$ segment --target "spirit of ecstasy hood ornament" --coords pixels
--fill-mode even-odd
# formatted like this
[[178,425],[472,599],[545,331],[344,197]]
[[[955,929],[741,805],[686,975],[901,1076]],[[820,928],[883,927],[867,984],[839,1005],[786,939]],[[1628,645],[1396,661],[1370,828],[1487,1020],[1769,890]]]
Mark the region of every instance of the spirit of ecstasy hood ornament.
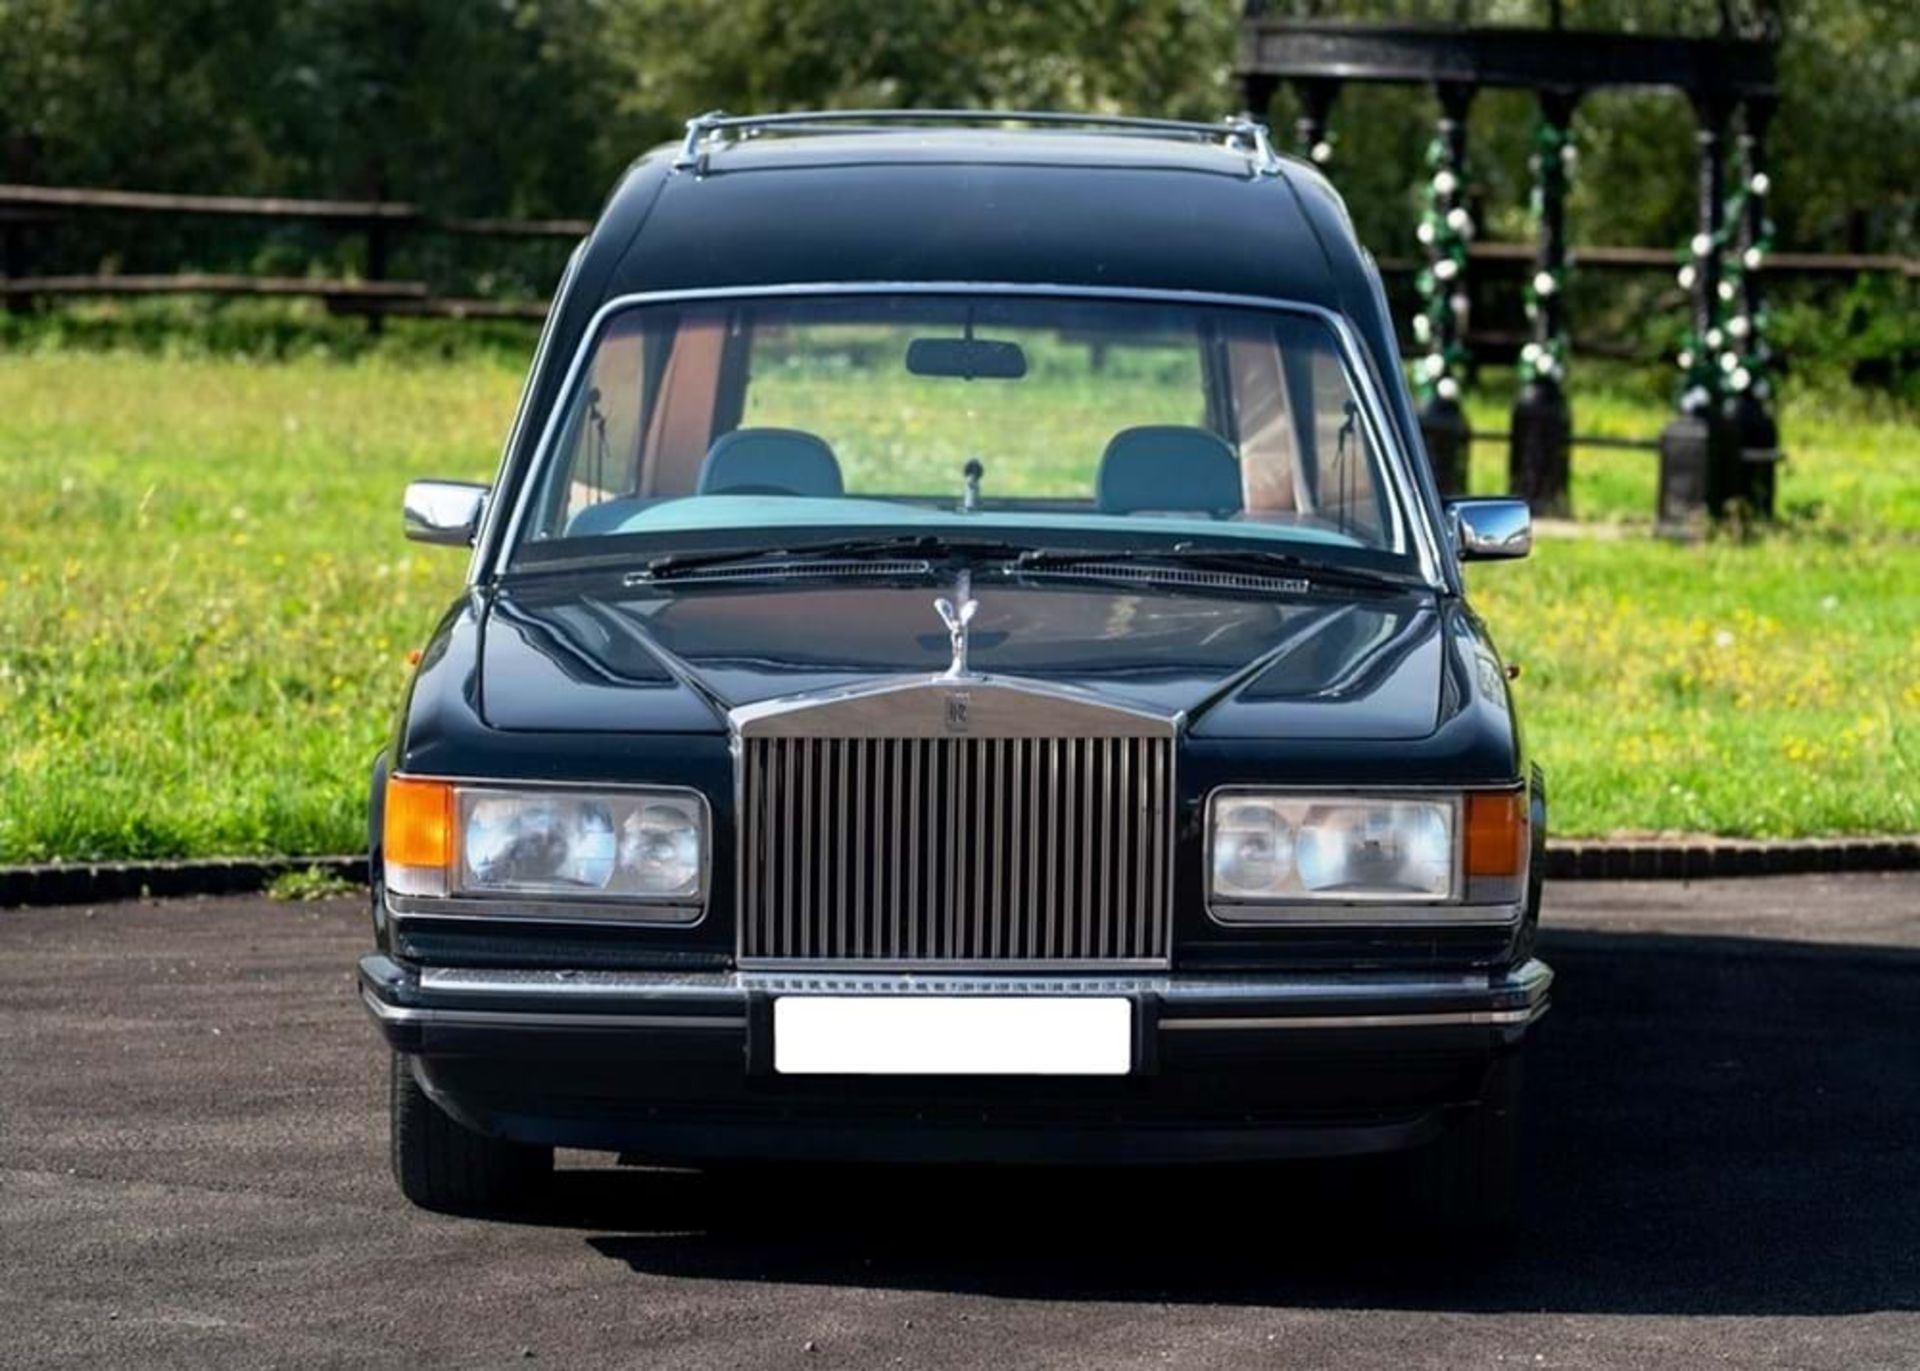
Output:
[[936,608],[949,631],[952,650],[952,661],[944,675],[945,679],[964,679],[972,675],[968,665],[969,625],[978,608],[978,602],[972,598],[970,588],[970,573],[963,569],[958,576],[953,600],[943,597],[936,600]]

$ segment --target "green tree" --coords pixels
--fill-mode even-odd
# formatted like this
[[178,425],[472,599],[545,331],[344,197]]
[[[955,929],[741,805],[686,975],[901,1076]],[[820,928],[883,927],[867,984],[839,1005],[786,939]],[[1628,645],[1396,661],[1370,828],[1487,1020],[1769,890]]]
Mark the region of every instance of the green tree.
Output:
[[[585,216],[632,157],[698,112],[888,105],[1089,109],[1215,118],[1234,109],[1239,4],[1214,0],[378,0],[0,0],[0,175],[43,182],[191,191],[398,198],[469,215]],[[1909,0],[1776,0],[1781,19],[1784,98],[1774,129],[1774,208],[1783,247],[1914,252],[1920,153],[1920,10]],[[1592,95],[1576,118],[1583,154],[1569,215],[1576,242],[1676,244],[1691,230],[1693,117],[1680,95],[1647,90]],[[1384,253],[1410,254],[1424,147],[1437,112],[1431,91],[1351,86],[1335,109],[1336,155],[1330,168],[1366,238]],[[1486,235],[1525,237],[1526,157],[1535,110],[1525,93],[1487,92],[1474,108],[1471,146]],[[263,238],[259,225],[180,227],[146,223],[62,228],[56,250],[73,264],[109,257],[162,269],[240,259]],[[1562,0],[1570,26],[1712,29],[1724,7],[1752,13],[1761,0]],[[1451,20],[1462,0],[1296,0],[1291,8],[1344,18]],[[1469,0],[1464,9],[1479,22],[1542,22],[1548,0]],[[270,237],[277,264],[334,250],[326,233],[280,230]],[[1292,98],[1284,91],[1272,111],[1286,145]]]
[[1211,118],[1228,113],[1236,99],[1229,73],[1238,18],[1229,5],[1188,0],[929,0],[879,7],[868,0],[612,0],[607,18],[612,45],[630,74],[623,105],[664,137],[687,115],[714,107],[757,112],[803,107],[981,107],[1122,110]]

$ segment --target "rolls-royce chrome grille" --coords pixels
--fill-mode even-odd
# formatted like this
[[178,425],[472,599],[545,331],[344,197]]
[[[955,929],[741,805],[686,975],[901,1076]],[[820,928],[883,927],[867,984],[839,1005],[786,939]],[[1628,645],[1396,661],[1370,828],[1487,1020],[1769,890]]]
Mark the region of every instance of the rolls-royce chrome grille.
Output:
[[1164,963],[1168,950],[1173,740],[1170,736],[978,737],[927,736],[883,737],[746,736],[742,740],[742,959],[899,965],[1107,962]]

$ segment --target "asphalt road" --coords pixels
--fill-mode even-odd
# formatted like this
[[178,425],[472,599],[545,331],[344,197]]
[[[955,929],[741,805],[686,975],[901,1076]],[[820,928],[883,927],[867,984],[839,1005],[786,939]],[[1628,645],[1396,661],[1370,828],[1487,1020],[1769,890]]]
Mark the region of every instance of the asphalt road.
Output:
[[426,1216],[401,1204],[385,1172],[384,1060],[349,988],[363,927],[356,902],[294,907],[243,899],[0,913],[0,1363],[247,1364],[475,1363],[773,1367],[1066,1365],[1071,1366],[1920,1366],[1920,878],[1914,876],[1552,888],[1544,952],[1561,974],[1530,1072],[1534,1202],[1515,1253],[1500,1261],[1410,1250],[1361,1169],[1317,1166],[1232,1172],[686,1174],[617,1169],[569,1155],[550,1213],[515,1224]]

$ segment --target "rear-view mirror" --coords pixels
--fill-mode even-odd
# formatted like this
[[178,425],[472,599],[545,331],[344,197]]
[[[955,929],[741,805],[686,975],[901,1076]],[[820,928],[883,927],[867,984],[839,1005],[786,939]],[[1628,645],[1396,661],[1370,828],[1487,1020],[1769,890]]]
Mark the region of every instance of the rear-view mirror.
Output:
[[1027,359],[1021,346],[1015,342],[966,338],[916,338],[910,342],[907,353],[907,369],[916,376],[974,379],[1020,379],[1027,373]]

